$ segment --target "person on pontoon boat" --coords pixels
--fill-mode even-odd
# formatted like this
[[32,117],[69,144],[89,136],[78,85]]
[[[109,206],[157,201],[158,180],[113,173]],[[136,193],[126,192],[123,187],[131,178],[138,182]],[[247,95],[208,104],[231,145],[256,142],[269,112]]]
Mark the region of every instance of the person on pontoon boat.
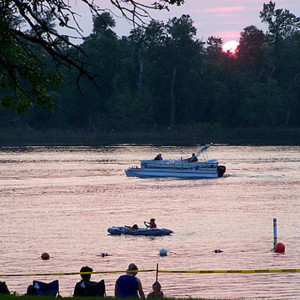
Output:
[[160,155],[162,154],[158,154],[154,159],[155,160],[163,160],[162,156]]
[[192,157],[188,158],[187,161],[190,162],[197,162],[198,160],[198,159],[195,154],[196,153],[192,153]]

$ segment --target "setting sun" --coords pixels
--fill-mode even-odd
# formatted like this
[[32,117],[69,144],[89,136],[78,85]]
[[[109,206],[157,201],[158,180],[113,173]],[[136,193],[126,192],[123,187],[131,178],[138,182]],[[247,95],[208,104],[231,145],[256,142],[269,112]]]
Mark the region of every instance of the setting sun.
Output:
[[235,54],[237,51],[238,45],[239,47],[239,42],[238,42],[234,40],[231,40],[223,44],[222,49],[222,51],[226,53],[229,52],[231,54]]

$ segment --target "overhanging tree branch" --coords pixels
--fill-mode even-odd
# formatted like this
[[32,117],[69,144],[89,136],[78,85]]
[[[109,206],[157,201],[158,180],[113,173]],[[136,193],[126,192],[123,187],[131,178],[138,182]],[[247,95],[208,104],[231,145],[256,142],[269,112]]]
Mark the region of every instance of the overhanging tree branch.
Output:
[[[22,75],[26,67],[26,62],[38,69],[37,74],[43,74],[43,66],[44,60],[40,58],[36,51],[40,47],[50,56],[56,67],[63,66],[75,69],[79,72],[76,81],[79,88],[79,79],[84,76],[95,83],[95,74],[90,73],[88,70],[84,52],[81,47],[71,41],[72,36],[58,33],[55,29],[55,24],[61,28],[66,28],[83,38],[82,30],[78,21],[79,14],[74,9],[67,0],[0,0],[0,42],[2,48],[6,47],[5,51],[0,51],[0,78],[4,79],[5,85],[0,83],[0,88],[10,89],[14,94],[9,98],[17,97],[21,97],[20,103],[26,103],[21,109],[30,107],[30,103],[34,102],[43,106],[45,102],[49,104],[51,100],[47,94],[47,90],[50,85],[51,79],[45,75],[45,82],[37,80],[41,86],[39,89],[33,90],[29,93],[23,85],[18,82],[23,80]],[[159,0],[150,4],[144,4],[139,1],[129,0],[110,0],[111,5],[119,10],[124,18],[135,24],[144,22],[144,19],[150,17],[149,11],[155,9],[168,9],[168,5],[179,5],[184,3],[184,0]],[[93,0],[78,0],[85,4],[89,9],[91,14],[101,18],[101,13],[110,9],[106,7],[101,7]],[[22,66],[14,66],[19,76],[12,76],[12,73],[8,71],[15,61],[14,55],[21,55],[25,57]],[[34,76],[29,76],[25,81],[30,81],[29,87],[36,84]],[[33,94],[39,90],[44,92],[37,95]],[[3,105],[3,99],[0,98],[0,106]],[[36,95],[37,101],[31,101]],[[12,54],[10,49],[15,49]]]

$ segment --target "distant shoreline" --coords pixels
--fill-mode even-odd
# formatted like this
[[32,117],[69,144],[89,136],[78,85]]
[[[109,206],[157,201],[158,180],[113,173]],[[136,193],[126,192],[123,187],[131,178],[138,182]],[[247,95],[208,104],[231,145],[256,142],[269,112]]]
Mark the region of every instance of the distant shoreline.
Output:
[[269,129],[271,128],[239,129],[223,129],[217,132],[193,132],[175,131],[171,132],[166,130],[154,131],[120,132],[93,132],[79,131],[43,130],[21,129],[8,129],[2,128],[0,132],[0,147],[21,146],[106,146],[119,144],[156,145],[158,146],[163,145],[202,145],[212,142],[215,144],[238,145],[269,146],[300,146],[300,128],[291,129],[279,128]]

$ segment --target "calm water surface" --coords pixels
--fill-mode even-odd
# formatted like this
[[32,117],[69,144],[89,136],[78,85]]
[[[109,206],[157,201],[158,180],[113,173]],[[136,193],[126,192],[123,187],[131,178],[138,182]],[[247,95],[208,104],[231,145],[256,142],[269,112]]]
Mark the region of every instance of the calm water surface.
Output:
[[[126,178],[124,171],[127,167],[138,164],[140,159],[149,159],[160,153],[166,158],[187,157],[201,147],[159,147],[122,145],[115,147],[57,147],[1,148],[0,153],[0,199],[1,203],[0,218],[0,273],[22,273],[77,272],[84,265],[89,265],[96,271],[107,271],[126,270],[129,263],[135,262],[141,270],[155,269],[158,262],[160,270],[183,270],[300,268],[300,147],[242,147],[214,146],[209,151],[209,158],[216,158],[228,168],[224,178],[195,180]],[[159,278],[166,296],[173,297],[241,298],[300,299],[300,273],[252,274],[197,274],[159,273]],[[155,217],[159,227],[173,229],[174,235],[165,237],[147,237],[111,236],[107,234],[107,227],[138,224],[142,227],[143,221]],[[23,294],[33,279],[48,281],[59,279],[61,296],[71,296],[79,275],[64,276],[0,277],[1,281],[6,281],[11,291]],[[276,216],[278,224],[278,240],[286,245],[286,253],[282,255],[271,252],[273,237],[272,221]],[[105,279],[108,295],[113,296],[114,284],[120,273],[94,274],[93,280]],[[138,273],[146,294],[151,291],[151,286],[155,279],[155,272]],[[161,247],[170,251],[168,256],[161,258],[158,254]],[[47,251],[52,258],[47,261],[40,260],[40,254]],[[224,253],[217,254],[212,251],[219,247]],[[101,258],[101,252],[108,252],[111,256]]]

